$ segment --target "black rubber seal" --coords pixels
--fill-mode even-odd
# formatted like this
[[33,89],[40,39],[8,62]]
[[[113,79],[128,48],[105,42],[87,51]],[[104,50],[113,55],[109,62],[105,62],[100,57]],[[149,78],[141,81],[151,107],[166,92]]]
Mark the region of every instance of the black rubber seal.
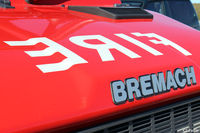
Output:
[[153,19],[153,15],[144,10],[145,9],[140,8],[130,7],[126,8],[122,7],[104,7],[88,6],[68,6],[68,9],[71,10],[86,13],[96,15],[113,19]]

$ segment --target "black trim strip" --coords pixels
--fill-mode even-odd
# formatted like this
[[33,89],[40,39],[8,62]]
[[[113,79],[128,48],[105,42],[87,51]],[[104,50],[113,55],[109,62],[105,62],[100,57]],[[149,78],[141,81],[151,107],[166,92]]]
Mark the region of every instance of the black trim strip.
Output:
[[143,9],[141,8],[131,7],[127,8],[121,7],[104,7],[88,6],[68,6],[68,9],[71,10],[86,13],[96,15],[113,19],[153,19],[153,15],[149,13]]

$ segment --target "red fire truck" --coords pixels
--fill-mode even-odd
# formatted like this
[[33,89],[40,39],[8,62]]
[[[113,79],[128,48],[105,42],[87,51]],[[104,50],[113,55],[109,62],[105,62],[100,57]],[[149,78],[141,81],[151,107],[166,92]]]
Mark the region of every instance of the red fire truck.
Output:
[[165,133],[200,132],[200,37],[198,17],[190,0],[76,0],[0,0],[0,86],[0,133],[66,133],[70,132],[91,133]]

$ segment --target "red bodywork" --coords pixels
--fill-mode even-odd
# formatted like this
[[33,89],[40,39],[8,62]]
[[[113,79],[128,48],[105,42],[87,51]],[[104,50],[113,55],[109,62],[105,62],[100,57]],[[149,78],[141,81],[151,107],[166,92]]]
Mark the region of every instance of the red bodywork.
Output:
[[[164,102],[172,100],[197,93],[200,91],[199,85],[200,81],[200,58],[199,54],[200,44],[200,32],[176,21],[157,13],[151,12],[154,17],[152,20],[137,19],[115,20],[110,19],[67,10],[59,5],[53,6],[47,6],[31,5],[24,2],[24,0],[13,0],[12,4],[16,9],[0,9],[0,31],[1,35],[0,40],[0,83],[1,87],[0,92],[0,133],[15,132],[34,132],[43,131],[63,126],[69,128],[79,129],[79,126],[100,121],[105,121],[112,118],[110,117],[143,110],[155,105],[161,106]],[[128,102],[118,106],[113,103],[110,86],[110,82],[117,80],[123,80],[130,77],[138,77],[142,75],[161,72],[172,71],[177,68],[189,67],[194,65],[197,81],[197,85],[180,89],[159,95],[146,98],[132,102]],[[68,70],[64,71],[49,73],[42,73],[35,65],[40,64],[58,62],[65,58],[58,53],[48,57],[31,58],[23,51],[36,50],[41,50],[47,47],[41,43],[34,46],[19,46],[17,47],[9,46],[3,41],[23,41],[37,37],[46,37],[64,46],[88,61],[88,63],[75,65]],[[111,61],[103,62],[96,50],[81,47],[70,42],[69,38],[73,36],[80,36],[82,35],[102,35],[116,42],[141,56],[141,58],[132,59],[116,50],[110,50],[116,61]],[[160,56],[155,56],[131,43],[113,35],[120,32],[130,36],[132,32],[149,33],[155,33],[168,39],[176,43],[193,54],[190,56],[186,56],[168,46],[152,44],[147,37],[133,37],[164,54]],[[115,3],[120,3],[119,0],[114,0],[99,2],[101,0],[91,0],[91,3],[87,1],[82,2],[79,0],[72,0],[64,4],[79,5],[77,4],[90,5],[111,5]],[[99,42],[93,42],[94,44]]]

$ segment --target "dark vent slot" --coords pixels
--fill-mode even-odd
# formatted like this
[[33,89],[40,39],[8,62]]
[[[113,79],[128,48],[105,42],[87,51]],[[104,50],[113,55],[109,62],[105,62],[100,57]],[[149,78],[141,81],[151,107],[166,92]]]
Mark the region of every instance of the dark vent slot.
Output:
[[170,129],[170,125],[168,124],[169,125],[165,125],[160,127],[156,129],[156,132],[162,133],[160,132],[166,132],[168,130],[169,133]]
[[91,14],[105,17],[115,19],[152,19],[153,17],[153,15],[142,9],[141,8],[131,7],[126,8],[122,7],[103,7],[87,6],[69,6],[68,9],[71,10],[80,12],[87,13]]
[[196,117],[192,119],[194,123],[195,122],[200,122],[200,118],[198,117]]
[[158,119],[165,117],[170,115],[170,110],[165,110],[167,111],[163,111],[155,114],[155,120]]
[[185,116],[183,116],[180,118],[175,120],[175,124],[184,123],[185,121],[189,121],[188,120],[187,116],[185,119]]
[[150,116],[146,117],[143,117],[139,119],[134,120],[132,123],[133,127],[133,131],[137,133],[140,133],[149,131],[151,128],[151,123]]
[[194,128],[197,129],[195,130],[200,132],[200,121],[194,124]]
[[170,120],[170,116],[166,116],[168,117],[164,117],[160,119],[155,121],[155,124],[161,123],[166,121]]
[[110,133],[114,133],[126,130],[128,130],[129,126],[129,123],[122,123],[124,124],[117,125],[110,128],[108,128],[108,129]]
[[194,113],[193,111],[192,115],[192,118],[200,118],[200,111],[196,112]]
[[188,105],[185,105],[181,106],[174,108],[174,113],[182,112],[183,111],[188,109]]
[[146,116],[148,117],[143,117],[139,119],[135,119],[133,122],[133,125],[136,126],[146,123],[149,123],[150,121],[150,116]]
[[200,106],[200,101],[196,101],[191,103],[192,107],[195,106]]
[[184,112],[179,112],[175,114],[174,115],[175,118],[182,117],[180,116],[185,116],[186,114],[186,117],[188,112],[186,111],[182,111]]
[[160,122],[160,123],[155,124],[155,128],[158,128],[168,124],[170,124],[171,120],[170,122],[170,118],[169,120]]
[[200,106],[194,106],[196,107],[192,107],[192,112],[200,111]]
[[151,129],[150,125],[147,126],[135,129],[133,129],[133,132],[136,133],[145,133],[151,130]]
[[145,123],[140,125],[136,127],[134,126],[133,128],[135,131],[138,130],[151,126],[151,125],[150,121],[149,123]]
[[189,122],[188,121],[184,121],[186,122],[179,123],[175,125],[175,128],[178,129],[183,127],[187,127],[189,124]]
[[95,133],[104,133],[104,130],[102,130],[94,132]]

